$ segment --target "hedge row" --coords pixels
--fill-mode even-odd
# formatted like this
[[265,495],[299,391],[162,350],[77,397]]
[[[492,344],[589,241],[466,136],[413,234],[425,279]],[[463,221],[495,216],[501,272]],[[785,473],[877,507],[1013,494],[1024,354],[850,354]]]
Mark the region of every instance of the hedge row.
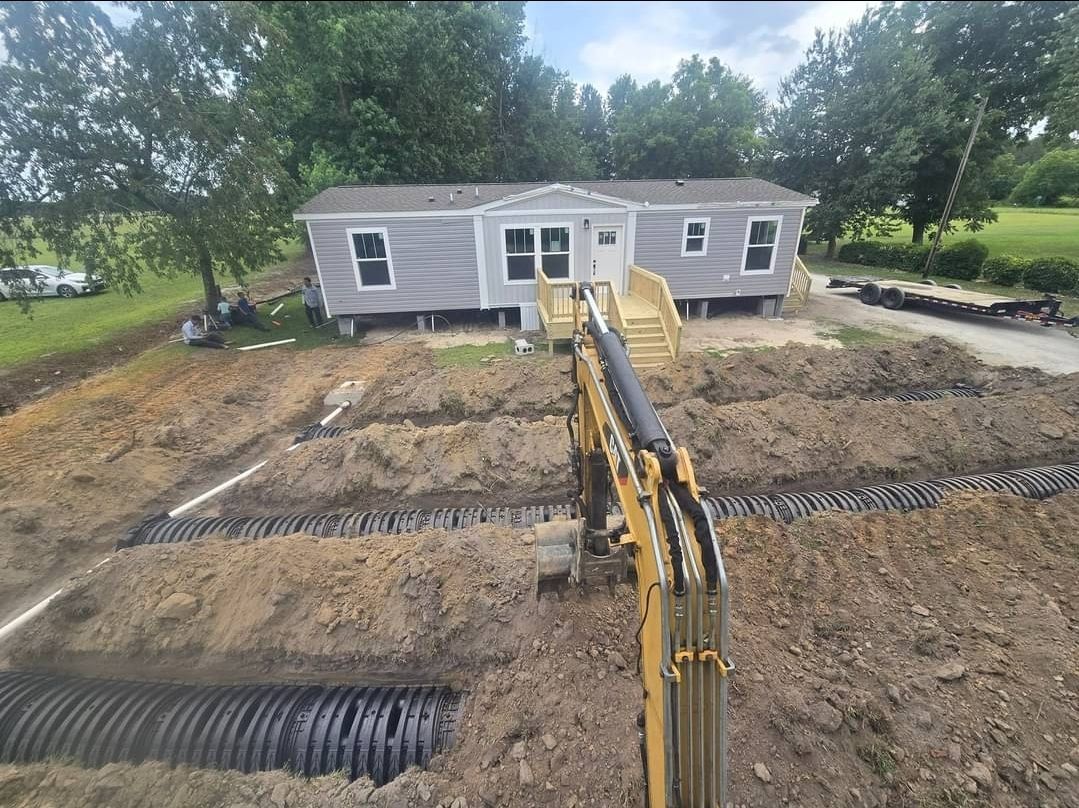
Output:
[[[1065,258],[1049,258],[1027,259],[1005,255],[988,258],[988,249],[976,240],[970,239],[951,244],[939,250],[934,265],[934,274],[972,281],[982,275],[988,281],[1005,286],[1012,286],[1020,282],[1027,288],[1049,293],[1072,292],[1079,291],[1079,263]],[[927,245],[902,244],[866,241],[843,244],[838,253],[839,261],[916,272],[923,270],[929,249]]]

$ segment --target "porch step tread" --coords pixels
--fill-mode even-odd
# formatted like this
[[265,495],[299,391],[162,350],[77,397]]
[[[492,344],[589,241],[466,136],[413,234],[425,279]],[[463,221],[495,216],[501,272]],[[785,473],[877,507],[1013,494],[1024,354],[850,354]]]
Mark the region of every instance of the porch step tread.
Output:
[[631,339],[627,341],[632,350],[643,352],[650,350],[669,352],[668,344],[665,339],[661,338],[646,340],[639,340]]

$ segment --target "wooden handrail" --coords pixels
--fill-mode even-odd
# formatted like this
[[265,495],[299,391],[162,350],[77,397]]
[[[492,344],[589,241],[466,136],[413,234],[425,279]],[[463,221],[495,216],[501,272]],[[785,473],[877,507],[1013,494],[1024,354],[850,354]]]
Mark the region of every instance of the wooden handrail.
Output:
[[682,323],[667,282],[664,277],[633,264],[630,268],[629,292],[636,295],[657,309],[666,339],[672,356],[677,357],[680,347]]
[[793,310],[803,307],[808,303],[812,280],[807,268],[798,256],[795,256],[793,265],[790,285],[784,307]]

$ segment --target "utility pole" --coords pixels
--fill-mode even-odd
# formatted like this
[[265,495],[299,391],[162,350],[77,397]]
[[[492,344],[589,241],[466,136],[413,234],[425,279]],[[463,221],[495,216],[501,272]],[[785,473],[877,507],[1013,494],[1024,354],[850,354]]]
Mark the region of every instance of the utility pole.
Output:
[[948,196],[947,201],[922,273],[924,279],[930,275],[933,262],[938,251],[943,232],[949,220],[955,199],[979,128],[987,105],[988,96],[982,96],[970,134],[955,177]]

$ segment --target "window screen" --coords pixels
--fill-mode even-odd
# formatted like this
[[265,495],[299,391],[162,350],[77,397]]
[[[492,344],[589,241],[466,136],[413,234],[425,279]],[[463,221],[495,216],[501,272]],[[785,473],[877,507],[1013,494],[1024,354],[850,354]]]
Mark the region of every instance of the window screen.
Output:
[[744,271],[749,272],[766,272],[771,271],[773,254],[775,246],[779,222],[775,220],[750,221]]
[[532,228],[513,228],[505,230],[505,245],[507,280],[514,281],[535,280],[535,245],[534,232]]
[[384,235],[380,231],[354,232],[352,237],[361,287],[392,286],[390,263],[387,255]]

